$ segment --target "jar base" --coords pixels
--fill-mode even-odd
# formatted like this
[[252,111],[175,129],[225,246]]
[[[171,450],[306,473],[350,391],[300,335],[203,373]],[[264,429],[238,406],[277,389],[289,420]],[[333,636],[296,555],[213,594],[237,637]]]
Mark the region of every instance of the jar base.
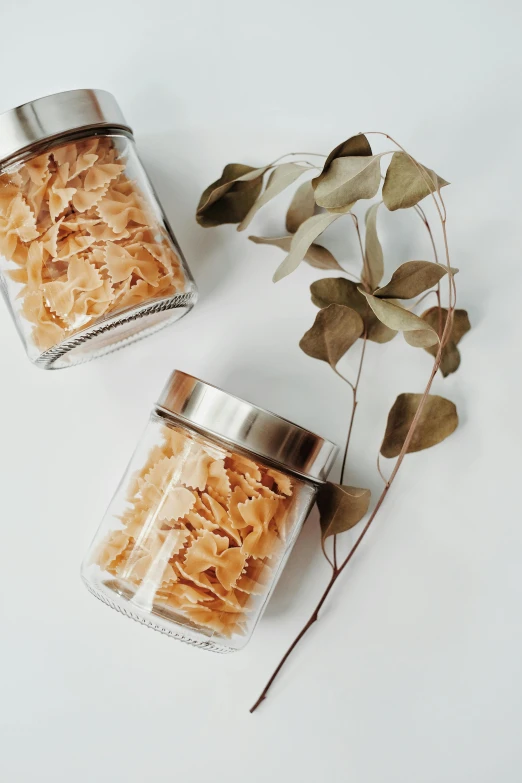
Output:
[[225,646],[212,640],[211,635],[207,640],[203,630],[196,626],[190,627],[186,619],[166,609],[155,607],[150,611],[141,610],[139,606],[132,602],[134,592],[127,584],[116,579],[107,580],[95,585],[82,574],[83,581],[90,593],[109,607],[134,620],[154,630],[198,648],[209,651],[224,654],[235,652],[240,648]]
[[72,337],[54,346],[37,357],[34,361],[36,365],[45,369],[60,369],[76,365],[107,354],[154,333],[180,319],[190,311],[199,297],[195,287],[190,291],[147,303],[141,307],[124,310],[77,333]]

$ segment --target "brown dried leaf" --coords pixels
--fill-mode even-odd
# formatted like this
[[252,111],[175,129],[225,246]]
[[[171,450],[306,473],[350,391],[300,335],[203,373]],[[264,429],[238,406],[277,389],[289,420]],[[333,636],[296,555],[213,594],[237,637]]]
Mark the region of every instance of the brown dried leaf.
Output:
[[319,177],[317,182],[314,186],[316,203],[320,206],[329,209],[346,208],[358,200],[372,198],[377,192],[380,182],[380,155],[375,156],[357,156],[336,158],[332,162],[327,172]]
[[314,188],[329,169],[331,164],[335,159],[343,157],[360,156],[365,156],[367,157],[372,155],[372,149],[365,135],[363,134],[357,134],[344,141],[333,149],[328,156],[326,160],[320,175],[312,180],[312,184]]
[[311,357],[328,362],[334,369],[339,361],[360,336],[364,329],[364,324],[359,314],[352,309],[342,305],[332,304],[319,311],[311,329],[306,332],[299,344],[302,350]]
[[278,268],[274,274],[273,281],[277,282],[297,269],[317,237],[333,222],[339,217],[339,215],[326,213],[313,216],[305,221],[304,221],[292,238],[289,254]]
[[290,234],[294,234],[303,222],[314,215],[315,207],[315,201],[313,189],[311,181],[307,181],[300,185],[295,192],[286,216],[286,229]]
[[366,232],[365,237],[365,254],[366,262],[367,282],[372,291],[378,286],[381,281],[384,274],[384,264],[382,247],[378,237],[376,221],[377,219],[377,212],[381,202],[378,202],[370,207],[367,211],[365,217]]
[[415,297],[436,285],[447,272],[447,267],[435,263],[424,261],[410,261],[404,263],[395,270],[389,283],[383,287],[374,291],[375,296],[384,298],[409,299]]
[[206,188],[201,197],[196,212],[196,220],[202,227],[212,227],[228,223],[239,223],[249,211],[257,199],[262,189],[263,175],[269,167],[255,168],[243,164],[233,163],[225,166],[221,177]]
[[432,170],[412,160],[406,153],[398,151],[394,153],[387,171],[382,192],[383,200],[387,208],[391,211],[412,207],[431,193],[438,191],[449,183],[440,177]]
[[320,522],[323,540],[329,536],[342,533],[352,528],[364,517],[368,509],[371,497],[371,493],[369,489],[346,486],[331,483],[327,483],[320,488],[317,498],[317,503],[320,515]]
[[309,167],[290,162],[281,164],[275,167],[268,180],[267,186],[263,194],[254,203],[237,228],[238,232],[244,230],[248,227],[258,210],[298,179],[302,174],[309,170]]
[[[460,364],[460,354],[457,345],[465,334],[472,328],[469,319],[467,311],[463,309],[455,309],[453,317],[453,324],[449,340],[444,347],[442,352],[440,368],[443,376],[446,377],[457,370]],[[436,306],[423,313],[421,317],[424,320],[441,335],[444,329],[448,312],[447,308],[440,308],[440,318],[439,315],[439,308]],[[435,357],[437,353],[437,346],[433,346],[426,349],[431,355]]]
[[374,313],[380,321],[390,328],[395,330],[402,331],[407,342],[411,345],[417,347],[427,347],[438,343],[438,336],[435,330],[418,316],[394,302],[378,298],[362,291]]
[[[458,424],[458,417],[456,407],[452,402],[443,397],[436,395],[428,395],[407,452],[410,453],[429,448],[441,442],[455,430]],[[388,415],[386,430],[380,452],[385,458],[393,458],[398,456],[405,442],[407,434],[422,398],[421,394],[402,393],[398,396]]]
[[[321,245],[313,243],[309,248],[303,260],[313,267],[324,270],[342,270],[342,268],[336,260],[330,251]],[[290,251],[292,236],[278,237],[271,238],[265,237],[249,236],[250,240],[257,244],[264,244],[276,246],[287,252]]]
[[333,303],[348,306],[355,310],[363,319],[367,334],[367,339],[373,342],[382,343],[390,341],[398,333],[381,323],[371,309],[365,297],[359,290],[358,283],[344,278],[324,278],[313,283],[310,288],[312,301],[317,307],[324,308]]

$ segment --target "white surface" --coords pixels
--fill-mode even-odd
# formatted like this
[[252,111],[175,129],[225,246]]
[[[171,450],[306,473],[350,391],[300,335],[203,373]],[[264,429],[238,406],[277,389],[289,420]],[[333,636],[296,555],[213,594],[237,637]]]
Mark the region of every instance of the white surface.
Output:
[[[518,2],[324,2],[133,2],[20,2],[2,3],[1,110],[60,89],[94,85],[114,92],[135,129],[138,144],[200,286],[201,302],[183,322],[124,351],[81,367],[53,373],[34,369],[25,358],[5,308],[0,308],[0,349],[2,357],[0,475],[2,499],[0,777],[5,783],[120,781],[323,781],[367,783],[519,783],[522,776],[521,720],[522,716],[522,527],[520,523],[520,257],[521,19]],[[387,130],[454,185],[446,190],[453,265],[459,266],[459,304],[469,310],[474,329],[462,344],[461,371],[434,387],[458,403],[461,427],[443,446],[409,458],[372,531],[313,629],[256,715],[246,712],[284,650],[310,612],[328,573],[319,551],[316,517],[306,526],[270,606],[248,649],[226,658],[198,651],[146,630],[97,603],[80,584],[79,564],[168,372],[178,366],[341,442],[349,414],[349,391],[328,369],[300,353],[296,343],[315,317],[306,286],[321,274],[307,268],[274,287],[269,280],[282,255],[276,249],[254,246],[231,228],[202,230],[193,215],[201,191],[231,159],[260,164],[297,148],[326,151],[356,130]],[[429,360],[398,340],[383,349],[369,347],[348,481],[379,489],[373,463],[389,407],[399,391],[418,391],[429,371]],[[423,234],[410,239],[413,218],[385,216],[391,265],[429,251]],[[252,233],[280,232],[283,199],[254,223]],[[346,223],[350,257],[356,250]]]

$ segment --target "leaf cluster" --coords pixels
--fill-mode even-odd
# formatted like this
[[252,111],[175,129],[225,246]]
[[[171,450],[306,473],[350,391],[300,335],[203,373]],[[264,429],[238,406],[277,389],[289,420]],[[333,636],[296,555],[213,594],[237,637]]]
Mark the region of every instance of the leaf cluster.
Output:
[[[398,266],[385,283],[385,258],[378,231],[378,217],[383,207],[391,212],[416,207],[425,197],[437,195],[449,182],[402,150],[393,152],[383,177],[382,168],[387,153],[374,154],[366,136],[358,133],[339,144],[330,152],[321,170],[310,180],[311,164],[278,161],[257,169],[238,163],[226,165],[220,178],[204,191],[197,209],[197,221],[205,227],[235,222],[239,231],[246,229],[259,210],[302,177],[309,175],[296,189],[286,213],[286,235],[275,237],[250,236],[251,242],[279,247],[286,255],[274,274],[275,283],[294,272],[303,261],[318,269],[345,273],[340,263],[318,240],[333,223],[347,216],[354,222],[361,244],[361,270],[357,281],[344,276],[320,278],[311,285],[311,299],[319,310],[312,325],[300,340],[300,347],[309,356],[327,363],[337,372],[337,364],[360,340],[385,345],[400,332],[410,346],[422,348],[435,358],[444,377],[456,371],[460,363],[458,344],[470,327],[467,311],[443,308],[440,302],[440,285],[446,276],[451,291],[457,269],[428,260],[408,260]],[[416,452],[440,443],[456,429],[459,420],[454,404],[442,396],[405,393],[398,396],[389,413],[380,453],[386,459],[399,456],[408,440],[406,453]],[[349,529],[364,517],[370,504],[370,490],[340,484],[327,483],[321,490],[318,501],[323,539]],[[370,204],[364,215],[364,242],[353,209],[358,202],[376,198],[383,181],[380,199]],[[438,304],[419,315],[414,312],[419,300],[431,292],[437,295]],[[416,415],[422,399],[423,406],[420,415]]]

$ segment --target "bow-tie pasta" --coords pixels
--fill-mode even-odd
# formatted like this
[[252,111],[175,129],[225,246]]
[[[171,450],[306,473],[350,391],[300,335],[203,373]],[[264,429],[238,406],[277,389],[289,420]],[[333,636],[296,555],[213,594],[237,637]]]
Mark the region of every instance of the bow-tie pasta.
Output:
[[23,163],[14,165],[0,176],[0,265],[12,286],[16,286],[12,300],[15,312],[32,343],[41,354],[108,315],[184,291],[186,283],[180,260],[162,223],[149,206],[149,201],[134,179],[130,178],[124,153],[119,148],[125,144],[107,137],[96,137],[67,144]]
[[[249,612],[254,611],[267,592],[280,565],[286,539],[297,521],[296,500],[300,484],[298,480],[237,453],[232,453],[180,428],[160,424],[159,437],[129,482],[126,506],[119,519],[118,527],[105,536],[96,549],[95,562],[136,605],[177,622],[227,638],[246,632]],[[72,281],[67,278],[55,295],[63,300],[62,312],[69,307]],[[101,188],[101,176],[94,183]]]

